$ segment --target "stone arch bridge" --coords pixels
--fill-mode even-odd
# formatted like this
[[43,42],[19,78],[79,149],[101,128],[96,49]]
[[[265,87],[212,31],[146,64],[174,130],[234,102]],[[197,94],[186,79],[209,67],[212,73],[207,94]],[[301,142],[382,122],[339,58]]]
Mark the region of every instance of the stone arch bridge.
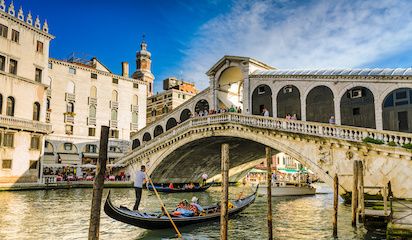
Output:
[[[212,176],[220,173],[220,147],[222,143],[230,143],[230,167],[233,168],[260,158],[264,157],[264,147],[268,146],[279,152],[284,152],[299,161],[314,172],[324,181],[331,184],[335,173],[340,176],[340,194],[351,192],[352,182],[353,160],[362,160],[365,167],[364,177],[365,185],[372,186],[385,185],[390,179],[394,195],[401,198],[412,198],[412,156],[411,151],[400,146],[412,142],[412,134],[353,127],[249,115],[233,113],[223,113],[191,118],[150,140],[146,141],[127,155],[118,160],[118,164],[125,164],[132,175],[142,164],[146,165],[153,181],[161,183],[199,181],[201,174],[205,172]],[[366,137],[380,141],[384,144],[374,144],[362,142]],[[141,131],[138,135],[142,135],[146,131]]]

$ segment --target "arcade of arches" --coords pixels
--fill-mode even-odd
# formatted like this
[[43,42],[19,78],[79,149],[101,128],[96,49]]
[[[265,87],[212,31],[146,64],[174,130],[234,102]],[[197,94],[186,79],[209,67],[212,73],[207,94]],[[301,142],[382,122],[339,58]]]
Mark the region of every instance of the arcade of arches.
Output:
[[238,107],[242,107],[243,85],[243,81],[244,77],[242,72],[239,67],[229,67],[222,72],[217,83],[217,94],[219,101],[219,108],[230,108],[231,106]]
[[[298,88],[292,85],[287,85],[283,87],[276,93],[272,92],[271,87],[267,85],[259,85],[254,90],[251,97],[252,103],[252,114],[261,116],[263,107],[268,108],[271,117],[274,109],[272,103],[276,104],[276,116],[282,118],[289,114],[290,115],[296,114],[298,119],[302,119],[301,112],[301,94]],[[345,92],[341,98],[339,104],[340,108],[341,124],[344,125],[369,128],[376,128],[375,115],[375,97],[372,91],[365,87],[353,87]],[[404,132],[412,132],[412,88],[400,88],[391,92],[387,95],[382,103],[382,113],[383,129],[388,130]],[[317,86],[310,90],[305,100],[306,116],[306,120],[316,122],[328,123],[331,116],[336,116],[335,111],[340,111],[334,107],[334,95],[331,89],[326,86]],[[276,101],[272,101],[273,94],[276,94]]]

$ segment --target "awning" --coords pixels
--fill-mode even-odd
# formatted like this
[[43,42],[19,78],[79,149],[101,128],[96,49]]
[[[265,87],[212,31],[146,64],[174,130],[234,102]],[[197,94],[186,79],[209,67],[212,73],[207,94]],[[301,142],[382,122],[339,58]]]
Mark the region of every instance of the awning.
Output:
[[78,154],[59,154],[59,158],[61,159],[61,163],[64,164],[81,164],[81,160]]
[[109,152],[108,153],[108,158],[118,158],[123,156],[125,154],[123,153]]
[[267,173],[267,171],[266,170],[256,169],[254,168],[248,172],[253,173]]
[[94,153],[84,152],[83,155],[84,157],[93,158],[98,158],[98,153]]
[[300,171],[293,169],[280,168],[276,171],[278,171],[282,173],[289,173],[294,174],[292,173],[297,173]]
[[56,162],[56,157],[53,155],[43,155],[43,164],[55,164]]

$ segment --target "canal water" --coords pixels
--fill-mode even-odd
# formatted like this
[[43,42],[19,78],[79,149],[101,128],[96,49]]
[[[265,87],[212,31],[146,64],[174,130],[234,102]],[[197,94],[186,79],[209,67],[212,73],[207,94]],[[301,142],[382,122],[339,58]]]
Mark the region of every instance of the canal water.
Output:
[[[64,189],[60,190],[21,191],[11,192],[0,192],[0,239],[87,239],[92,193],[92,189]],[[333,194],[319,194],[314,196],[300,197],[285,197],[273,199],[273,217],[274,239],[332,239],[332,234]],[[259,196],[254,203],[235,218],[229,221],[229,239],[267,239],[266,204],[266,196]],[[173,230],[161,230],[151,231],[124,224],[109,218],[102,210],[100,239],[170,239],[175,237]],[[350,206],[346,206],[341,202],[339,206],[339,216],[338,227],[339,239],[382,239],[385,237],[369,235],[363,228],[355,229],[351,227],[351,213]],[[186,239],[219,239],[219,223],[214,222],[180,228]],[[113,204],[132,207],[134,202],[134,189],[111,189]],[[220,187],[213,187],[202,193],[195,193],[202,205],[214,204],[220,200]],[[159,211],[160,207],[156,197],[153,193],[143,191],[141,206],[141,211]],[[190,200],[194,194],[190,193],[180,193],[178,194],[162,194],[161,196],[167,206],[171,209],[182,199]],[[251,193],[250,188],[238,187],[230,187],[231,197],[235,198],[240,192]],[[105,189],[104,197],[109,190]]]

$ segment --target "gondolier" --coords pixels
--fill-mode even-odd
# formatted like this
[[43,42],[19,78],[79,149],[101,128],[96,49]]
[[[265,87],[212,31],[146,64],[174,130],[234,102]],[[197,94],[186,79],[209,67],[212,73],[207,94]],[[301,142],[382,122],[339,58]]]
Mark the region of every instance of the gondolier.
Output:
[[146,180],[145,170],[145,166],[143,164],[141,167],[141,170],[136,172],[136,174],[134,184],[136,198],[134,207],[133,208],[134,211],[138,211],[139,206],[141,198],[143,184]]

